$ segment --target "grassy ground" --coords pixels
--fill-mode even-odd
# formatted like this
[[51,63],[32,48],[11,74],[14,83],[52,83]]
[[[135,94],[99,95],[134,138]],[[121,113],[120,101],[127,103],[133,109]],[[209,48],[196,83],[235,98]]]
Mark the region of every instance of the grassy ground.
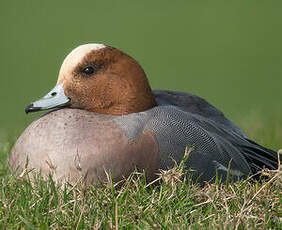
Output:
[[[123,185],[109,183],[102,185],[85,187],[83,183],[61,186],[54,184],[52,177],[45,181],[38,175],[35,179],[27,173],[18,177],[9,174],[7,166],[7,160],[13,140],[1,143],[0,156],[0,229],[124,229],[213,229],[282,229],[282,180],[282,169],[275,171],[264,171],[272,178],[268,181],[262,181],[258,183],[252,183],[250,179],[236,183],[226,184],[207,184],[202,188],[194,184],[182,176],[186,172],[181,165],[169,171],[161,172],[159,179],[160,183],[159,187],[145,182],[143,174],[134,173]],[[266,139],[274,129],[264,127]],[[274,146],[279,136],[273,134]],[[258,128],[256,133],[260,136],[260,132]],[[252,126],[251,122],[246,123]]]

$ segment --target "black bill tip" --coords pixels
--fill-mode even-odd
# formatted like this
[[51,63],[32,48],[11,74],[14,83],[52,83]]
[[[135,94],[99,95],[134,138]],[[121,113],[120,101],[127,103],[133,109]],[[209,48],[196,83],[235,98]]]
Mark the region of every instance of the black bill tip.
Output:
[[25,113],[27,114],[31,112],[36,112],[41,110],[41,107],[35,107],[33,106],[35,105],[32,104],[28,105],[25,109]]

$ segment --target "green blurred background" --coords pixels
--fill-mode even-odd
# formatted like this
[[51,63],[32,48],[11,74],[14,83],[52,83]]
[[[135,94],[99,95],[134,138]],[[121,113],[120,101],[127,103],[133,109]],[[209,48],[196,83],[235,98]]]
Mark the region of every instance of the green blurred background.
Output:
[[141,1],[124,0],[116,1],[72,1],[2,0],[0,4],[0,20],[1,26],[0,47],[1,51],[0,56],[1,73],[0,80],[0,100],[1,104],[0,123],[0,133],[5,134],[9,133],[18,135],[38,114],[25,115],[24,110],[25,106],[47,93],[55,84],[60,66],[64,58],[72,49],[81,44],[92,42],[104,43],[121,49],[137,59],[144,68],[153,89],[167,89],[191,92],[203,97],[223,111],[230,118],[243,127],[258,116],[266,123],[281,121],[282,109],[281,101],[282,91],[282,1],[266,0],[191,0],[173,1],[169,0]]

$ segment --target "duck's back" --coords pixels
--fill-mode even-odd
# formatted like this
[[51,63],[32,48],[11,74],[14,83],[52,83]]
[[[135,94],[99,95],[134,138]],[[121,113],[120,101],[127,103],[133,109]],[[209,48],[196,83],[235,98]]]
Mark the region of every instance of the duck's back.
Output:
[[213,106],[204,100],[191,94],[168,91],[154,91],[158,105],[150,110],[144,112],[113,118],[129,139],[135,140],[143,131],[149,131],[153,133],[159,146],[159,167],[163,169],[171,168],[174,164],[173,158],[178,164],[182,159],[186,147],[190,147],[192,151],[186,163],[187,168],[194,170],[191,173],[194,179],[200,178],[200,182],[213,180],[217,172],[224,182],[226,179],[229,171],[231,177],[237,180],[257,171],[264,166],[271,168],[276,168],[277,164],[277,156],[275,152],[267,149],[247,139],[243,131],[229,120],[218,110]]
[[183,110],[193,114],[200,117],[206,118],[215,122],[219,125],[230,131],[230,132],[234,132],[242,136],[246,137],[245,133],[236,125],[224,116],[222,112],[202,98],[193,94],[184,92],[180,92],[165,90],[153,90],[157,102],[159,106],[166,105],[173,105]]

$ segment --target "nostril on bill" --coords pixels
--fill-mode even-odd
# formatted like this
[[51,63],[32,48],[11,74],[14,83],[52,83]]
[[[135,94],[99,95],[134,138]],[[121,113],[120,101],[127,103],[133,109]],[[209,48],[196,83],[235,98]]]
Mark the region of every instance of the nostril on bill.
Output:
[[56,96],[57,94],[57,92],[53,92],[52,91],[51,96]]

